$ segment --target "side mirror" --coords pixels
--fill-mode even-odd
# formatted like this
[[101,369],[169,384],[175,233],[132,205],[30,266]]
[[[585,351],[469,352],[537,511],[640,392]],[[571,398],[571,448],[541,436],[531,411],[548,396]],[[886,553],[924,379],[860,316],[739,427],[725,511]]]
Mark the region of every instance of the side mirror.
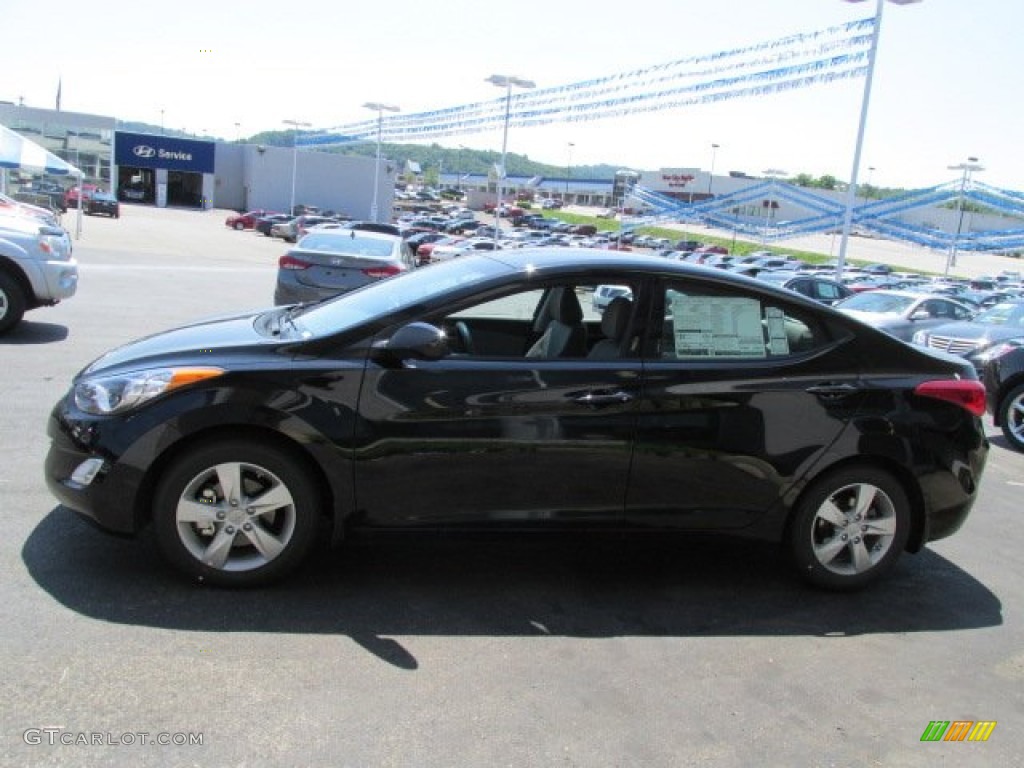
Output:
[[450,353],[447,337],[443,330],[427,323],[419,322],[414,322],[399,328],[384,345],[380,351],[384,356],[392,361],[398,361],[411,358],[422,360],[439,360]]

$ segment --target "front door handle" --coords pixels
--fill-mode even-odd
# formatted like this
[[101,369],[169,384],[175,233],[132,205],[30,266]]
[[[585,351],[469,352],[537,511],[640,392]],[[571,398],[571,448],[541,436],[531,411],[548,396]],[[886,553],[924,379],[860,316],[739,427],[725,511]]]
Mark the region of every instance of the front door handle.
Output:
[[597,407],[609,405],[619,405],[627,403],[634,399],[634,395],[621,390],[611,391],[598,390],[585,393],[572,399],[576,404]]

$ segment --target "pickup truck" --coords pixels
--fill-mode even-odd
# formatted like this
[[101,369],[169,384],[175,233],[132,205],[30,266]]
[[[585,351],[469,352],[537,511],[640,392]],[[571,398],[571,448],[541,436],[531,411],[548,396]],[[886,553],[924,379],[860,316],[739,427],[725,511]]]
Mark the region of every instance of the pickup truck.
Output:
[[53,305],[75,293],[78,280],[77,263],[71,254],[72,248],[68,233],[54,222],[10,211],[0,211],[0,334],[8,332],[20,322],[25,311],[44,306]]

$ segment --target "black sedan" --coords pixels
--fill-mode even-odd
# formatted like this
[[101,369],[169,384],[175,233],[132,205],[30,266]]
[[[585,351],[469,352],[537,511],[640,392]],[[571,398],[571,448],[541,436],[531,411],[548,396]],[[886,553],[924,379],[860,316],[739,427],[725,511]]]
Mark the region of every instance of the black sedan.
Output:
[[1008,443],[1017,451],[1024,451],[1024,336],[999,343],[988,349],[983,371],[983,379],[987,390],[988,406],[994,425],[1000,427]]
[[[210,583],[242,587],[274,581],[299,564],[319,539],[339,540],[347,529],[430,529],[442,527],[532,530],[601,528],[715,531],[780,540],[799,574],[815,585],[836,589],[860,588],[889,569],[900,554],[956,532],[974,504],[988,449],[982,425],[985,391],[968,362],[909,346],[809,299],[750,280],[651,256],[579,249],[523,249],[469,255],[368,285],[329,301],[205,321],[150,337],[109,352],[82,371],[52,412],[45,478],[59,501],[113,531],[131,535],[151,523],[161,550],[183,573]],[[599,316],[584,308],[594,287],[611,284],[630,288]]]
[[83,209],[83,213],[87,215],[105,215],[114,218],[119,218],[120,212],[118,199],[112,194],[107,192],[97,192],[86,198]]

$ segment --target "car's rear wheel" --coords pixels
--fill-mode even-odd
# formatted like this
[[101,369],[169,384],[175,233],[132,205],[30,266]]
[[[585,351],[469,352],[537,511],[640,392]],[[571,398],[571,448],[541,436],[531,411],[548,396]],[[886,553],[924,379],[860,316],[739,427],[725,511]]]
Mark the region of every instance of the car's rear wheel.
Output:
[[17,325],[23,317],[26,307],[25,297],[22,289],[14,278],[5,272],[0,271],[0,334],[8,331]]
[[238,221],[233,224],[235,230],[240,231],[244,229],[244,223],[240,221]]
[[910,529],[911,517],[909,501],[900,483],[888,472],[869,466],[855,466],[833,472],[815,482],[799,501],[788,529],[788,544],[791,556],[801,576],[812,585],[834,590],[858,589],[875,580],[891,568],[905,547]]
[[1024,385],[1019,385],[1004,396],[999,405],[999,419],[1004,436],[1013,448],[1019,451],[1024,451]]
[[275,447],[238,440],[222,440],[206,443],[178,458],[166,471],[158,485],[154,500],[154,523],[158,545],[171,563],[189,576],[218,586],[247,587],[274,582],[299,565],[313,545],[319,521],[319,493],[307,468],[290,454]]

